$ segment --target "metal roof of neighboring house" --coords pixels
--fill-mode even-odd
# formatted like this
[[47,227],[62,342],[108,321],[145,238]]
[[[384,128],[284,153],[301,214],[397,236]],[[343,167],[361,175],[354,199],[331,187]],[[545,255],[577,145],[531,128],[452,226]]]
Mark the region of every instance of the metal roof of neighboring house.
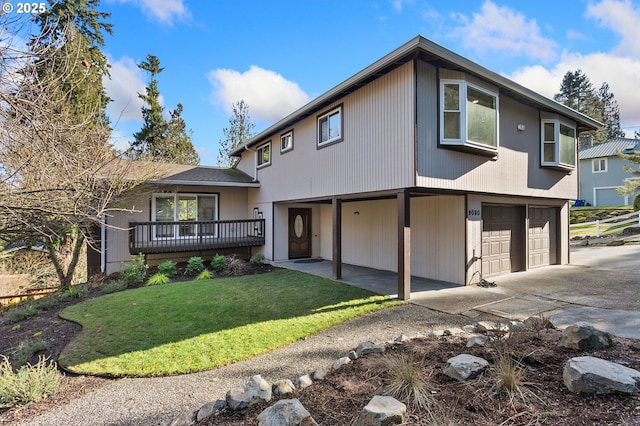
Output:
[[639,140],[627,138],[615,138],[606,142],[599,144],[580,150],[578,154],[580,160],[614,156],[619,152],[631,151],[640,149],[638,144]]
[[157,183],[168,184],[195,185],[210,186],[236,186],[247,187],[260,185],[252,177],[237,169],[231,168],[224,168],[209,166],[202,166],[186,165],[166,163],[159,165],[161,177],[153,181]]
[[284,130],[299,121],[321,110],[334,102],[405,63],[418,58],[434,65],[468,73],[499,87],[502,93],[519,101],[532,106],[542,111],[561,114],[577,122],[580,131],[585,130],[593,130],[602,127],[602,123],[535,92],[505,77],[467,59],[421,36],[418,36],[411,40],[328,91],[314,99],[302,107],[258,134],[241,146],[231,151],[230,156],[238,156],[246,149],[259,143],[271,135]]

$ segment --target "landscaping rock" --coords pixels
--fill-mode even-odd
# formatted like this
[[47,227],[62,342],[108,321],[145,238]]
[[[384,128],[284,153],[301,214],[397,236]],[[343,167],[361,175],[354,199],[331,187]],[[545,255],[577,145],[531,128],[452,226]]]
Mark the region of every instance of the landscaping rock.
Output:
[[408,341],[411,340],[409,337],[403,334],[402,334],[395,338],[393,342],[397,344],[403,343]]
[[308,374],[302,376],[297,379],[297,387],[301,389],[305,388],[312,385],[313,382],[311,378]]
[[508,332],[509,328],[507,324],[491,321],[479,321],[476,326],[479,332],[485,332],[496,332],[494,331]]
[[200,421],[211,416],[217,412],[227,407],[227,404],[225,400],[216,400],[218,401],[208,403],[202,406],[198,411],[196,417],[196,421]]
[[194,412],[189,412],[183,414],[169,422],[164,424],[166,426],[190,426],[195,424],[194,416]]
[[433,330],[428,333],[428,336],[433,338],[437,337],[441,337],[445,334],[444,330]]
[[478,336],[473,336],[469,338],[466,344],[467,349],[468,348],[473,347],[482,347],[486,346],[489,342],[490,340],[488,336],[482,335],[476,335]]
[[449,359],[443,373],[456,380],[463,381],[473,379],[482,373],[489,365],[488,361],[482,358],[468,354],[462,354]]
[[358,355],[355,350],[351,350],[347,355],[351,360],[355,360],[358,359]]
[[325,368],[321,367],[318,367],[313,374],[313,379],[316,380],[324,380],[327,374],[327,370]]
[[640,372],[636,370],[611,362],[594,357],[586,356],[569,359],[565,365],[563,373],[563,380],[565,385],[571,392],[578,393],[604,394],[615,393],[627,395],[637,395],[640,385]]
[[371,400],[363,409],[354,421],[351,426],[385,426],[396,425],[404,423],[406,419],[406,405],[389,396],[379,396],[375,395]]
[[260,402],[267,402],[271,400],[272,393],[271,386],[259,375],[255,375],[243,386],[232,389],[227,392],[226,401],[230,409],[234,410],[234,411],[246,408]]
[[373,342],[364,342],[359,344],[356,350],[356,354],[360,357],[370,354],[380,353],[384,352],[385,348],[383,345],[380,345]]
[[335,361],[332,366],[333,370],[337,370],[343,366],[349,364],[351,361],[352,360],[348,357],[342,357]]
[[614,343],[610,334],[599,330],[587,322],[579,322],[570,326],[569,326],[564,330],[558,343],[558,346],[578,350],[599,350],[612,347]]
[[458,327],[452,327],[448,329],[446,329],[444,330],[443,335],[450,336],[454,336],[459,335],[464,333],[464,330]]
[[317,426],[317,422],[312,418],[310,414],[298,399],[285,399],[277,402],[272,406],[264,410],[257,416],[258,424],[260,426]]
[[472,334],[477,332],[477,329],[475,325],[474,325],[469,324],[462,327],[463,331],[467,333]]
[[296,388],[292,381],[288,379],[283,379],[285,380],[279,380],[275,382],[272,386],[272,390],[273,394],[278,395],[285,394],[293,392]]
[[555,328],[551,321],[543,317],[539,316],[531,316],[524,320],[523,323],[525,327],[534,330],[552,329]]

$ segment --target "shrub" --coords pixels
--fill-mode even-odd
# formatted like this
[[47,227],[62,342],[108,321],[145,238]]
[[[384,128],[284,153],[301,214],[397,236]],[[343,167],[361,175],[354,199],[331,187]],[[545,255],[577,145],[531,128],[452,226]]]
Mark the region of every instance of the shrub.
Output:
[[126,286],[131,286],[139,284],[143,282],[147,275],[148,265],[146,265],[144,255],[142,254],[131,256],[131,263],[121,268],[120,279],[128,285]]
[[185,275],[192,276],[196,276],[200,273],[205,269],[202,257],[191,257],[188,261],[186,266]]
[[499,352],[492,370],[493,377],[495,382],[495,388],[499,392],[506,392],[512,400],[515,396],[519,396],[524,400],[523,388],[524,384],[523,378],[525,370],[521,363],[515,360],[511,354],[502,352]]
[[210,265],[213,271],[216,272],[220,271],[224,266],[226,259],[225,255],[216,254],[213,258]]
[[171,281],[169,277],[164,274],[160,273],[156,273],[149,278],[146,283],[147,286],[157,285],[161,285],[169,283]]
[[10,408],[27,405],[31,402],[39,400],[54,394],[60,387],[61,379],[61,375],[53,362],[47,364],[47,359],[41,356],[36,365],[27,364],[14,372],[6,356],[0,364],[0,407],[6,407]]
[[66,290],[62,292],[58,295],[58,299],[62,301],[69,301],[74,299],[78,299],[84,297],[88,292],[87,288],[83,286],[71,286]]
[[414,355],[402,353],[398,353],[387,357],[386,361],[389,377],[389,382],[385,388],[385,393],[413,407],[428,410],[434,402],[428,383],[422,378],[422,363],[416,359]]
[[250,263],[253,264],[262,264],[265,258],[263,253],[255,253],[250,259]]
[[235,256],[230,256],[226,258],[225,267],[225,271],[230,275],[235,276],[239,276],[245,274],[247,269],[246,261]]
[[636,196],[633,203],[633,210],[635,211],[639,211],[640,209],[640,194]]
[[177,270],[176,263],[172,261],[167,261],[160,263],[158,266],[158,273],[164,274],[168,277],[175,277],[177,274]]
[[127,288],[127,283],[122,280],[114,280],[112,281],[111,281],[102,288],[102,292],[106,294],[114,293],[120,291],[121,291]]
[[206,280],[212,278],[212,276],[211,272],[207,270],[203,270],[195,279],[196,280]]
[[40,338],[35,339],[20,342],[18,346],[14,351],[12,356],[13,366],[17,368],[24,365],[28,363],[35,354],[40,351],[44,350],[48,347],[48,343],[44,340]]
[[22,321],[32,317],[40,312],[36,305],[32,299],[29,299],[25,302],[23,302],[11,308],[5,315],[4,322],[9,323],[14,323]]

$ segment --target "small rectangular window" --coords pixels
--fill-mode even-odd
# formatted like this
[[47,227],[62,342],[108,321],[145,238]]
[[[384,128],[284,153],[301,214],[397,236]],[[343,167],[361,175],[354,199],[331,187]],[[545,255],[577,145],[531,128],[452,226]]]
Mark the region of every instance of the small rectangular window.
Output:
[[282,153],[289,151],[293,149],[293,130],[281,135],[280,140],[280,149]]
[[317,122],[318,129],[317,130],[317,145],[321,146],[342,141],[342,128],[343,124],[342,119],[342,106],[340,106],[318,117]]
[[541,165],[555,167],[565,169],[571,169],[575,168],[576,162],[576,128],[570,124],[562,122],[557,119],[546,119],[541,121]]
[[602,173],[607,171],[607,159],[605,158],[601,158],[599,159],[593,159],[592,162],[592,172],[595,173]]
[[262,145],[257,148],[257,167],[264,167],[270,165],[271,161],[270,150],[271,146],[271,142]]

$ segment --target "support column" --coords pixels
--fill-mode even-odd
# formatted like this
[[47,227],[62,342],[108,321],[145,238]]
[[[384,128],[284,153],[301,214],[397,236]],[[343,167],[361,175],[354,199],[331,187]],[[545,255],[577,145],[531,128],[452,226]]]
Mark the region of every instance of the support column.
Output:
[[338,280],[342,279],[342,252],[341,248],[342,220],[342,200],[337,198],[333,198],[332,203],[332,221],[333,225],[332,262],[333,275],[334,279]]
[[398,274],[398,298],[401,300],[409,300],[411,291],[411,238],[410,215],[410,194],[406,191],[397,193],[397,208],[398,218],[397,222],[398,228],[398,260],[397,264]]

